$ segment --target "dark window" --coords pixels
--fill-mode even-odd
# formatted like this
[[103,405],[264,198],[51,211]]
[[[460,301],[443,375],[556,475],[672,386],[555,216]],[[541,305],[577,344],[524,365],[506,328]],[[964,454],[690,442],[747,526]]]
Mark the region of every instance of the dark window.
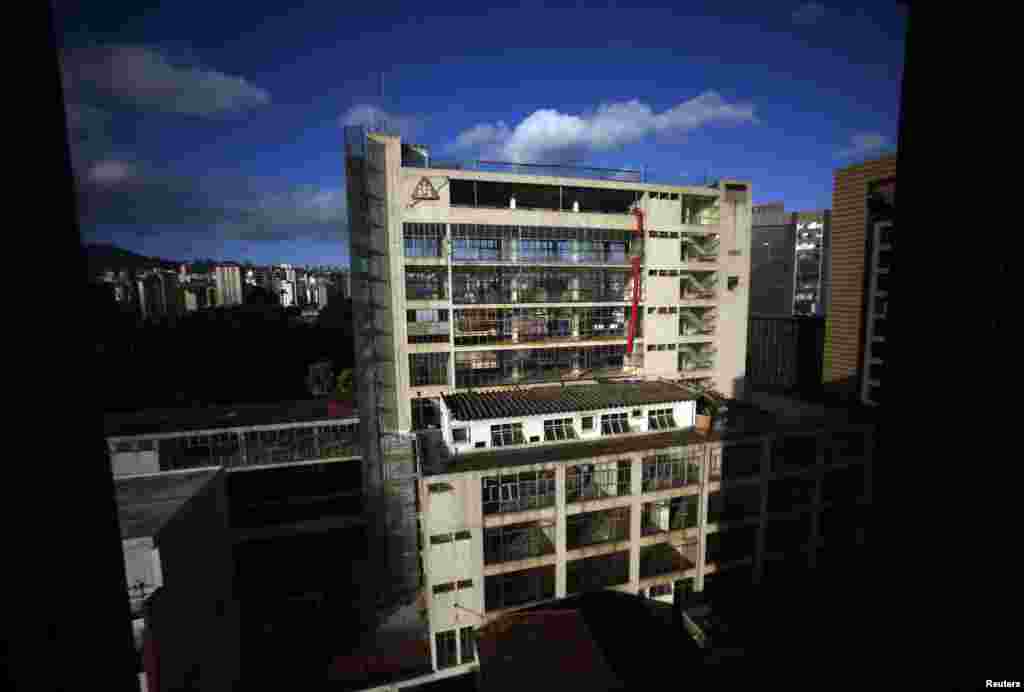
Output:
[[664,430],[678,427],[677,426],[673,416],[673,409],[669,408],[665,409],[648,410],[649,430]]
[[440,632],[435,635],[437,652],[437,668],[445,668],[457,665],[456,646],[456,632],[454,630],[446,632]]
[[441,534],[439,535],[431,536],[430,541],[433,545],[448,543],[452,542],[452,534]]
[[634,409],[632,412],[632,417],[641,417],[642,415],[642,409]]
[[470,530],[464,530],[462,531],[456,532],[455,536],[455,540],[470,540],[472,535]]
[[452,431],[453,437],[453,441],[457,443],[467,442],[469,441],[468,432],[468,428],[453,428]]
[[453,486],[448,483],[432,483],[428,485],[428,489],[430,493],[434,493],[449,492],[453,491]]
[[475,631],[473,627],[464,627],[460,629],[460,635],[461,659],[463,664],[475,661]]
[[491,438],[492,446],[498,447],[521,444],[525,444],[525,439],[523,433],[523,423],[513,423],[509,424],[491,425]]
[[628,421],[628,414],[624,413],[605,414],[601,416],[602,435],[623,434],[631,432]]
[[472,580],[461,580],[457,582],[457,587],[459,590],[472,588],[473,584]]
[[544,436],[546,441],[571,440],[577,437],[575,431],[572,418],[564,419],[544,420]]
[[475,448],[486,448],[486,442],[484,441],[479,441],[475,443]]
[[433,587],[433,593],[437,595],[454,591],[455,587],[454,583],[447,583],[443,584],[438,584]]
[[551,554],[555,552],[553,524],[544,522],[527,522],[484,529],[484,564],[491,564],[524,559]]
[[582,430],[587,431],[592,431],[594,426],[594,418],[591,416],[586,416],[581,419],[581,424]]
[[739,281],[739,277],[734,276],[730,276],[728,279],[728,290],[735,290],[738,286]]
[[449,357],[447,353],[428,353],[424,354],[409,354],[410,372],[410,382],[412,386],[442,385],[447,384],[448,379],[447,372]]

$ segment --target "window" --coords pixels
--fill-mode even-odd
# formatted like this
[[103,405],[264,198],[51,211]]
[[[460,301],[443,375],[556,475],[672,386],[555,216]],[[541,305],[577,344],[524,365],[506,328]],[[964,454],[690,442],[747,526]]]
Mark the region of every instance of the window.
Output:
[[652,344],[647,345],[647,351],[650,352],[656,351],[657,349],[656,345]]
[[654,314],[656,310],[656,308],[654,307],[649,307],[648,310],[648,314]]
[[545,441],[570,440],[577,438],[574,427],[572,418],[562,419],[544,420],[544,435]]
[[648,413],[648,428],[651,430],[665,430],[677,427],[673,415],[673,409],[669,408],[667,409],[650,410]]
[[404,223],[403,228],[404,252],[406,257],[441,257],[442,239],[444,235],[444,224],[430,223]]
[[678,201],[679,199],[679,193],[670,193],[669,199],[673,201]]
[[475,660],[475,631],[473,627],[464,627],[459,630],[460,634],[461,659],[463,664],[470,663]]
[[457,665],[456,652],[456,634],[454,630],[451,631],[440,632],[435,635],[437,653],[437,666],[439,669],[451,667]]
[[453,441],[456,443],[464,443],[469,442],[469,432],[468,428],[452,428]]
[[[555,594],[555,565],[485,577],[485,611],[492,611],[524,604],[529,602],[554,598]],[[628,580],[628,561],[627,563],[627,582]]]
[[634,409],[632,412],[632,417],[641,417],[642,415],[642,409]]
[[575,514],[566,517],[566,550],[573,550],[590,545],[618,541],[628,540],[630,528],[630,507],[621,507],[610,510]]
[[657,585],[650,587],[650,597],[653,598],[668,596],[672,594],[672,583]]
[[428,485],[428,492],[433,493],[449,492],[453,491],[453,486],[448,483],[432,483]]
[[435,545],[449,543],[453,540],[451,534],[442,534],[438,535],[432,536],[430,538],[431,545]]
[[457,588],[460,590],[473,588],[473,583],[471,579],[469,580],[461,580],[457,582]]
[[535,521],[494,527],[484,529],[484,564],[493,564],[519,560],[551,554],[555,553],[554,526],[553,522],[539,522]]
[[543,471],[526,471],[504,474],[499,477],[490,477],[482,479],[483,514],[487,515],[497,513],[521,511],[553,506],[555,502],[555,470],[545,470]]
[[595,419],[591,416],[587,416],[581,418],[581,426],[583,431],[592,431],[594,427],[593,423]]
[[449,357],[447,353],[428,353],[424,354],[409,354],[410,372],[410,382],[412,386],[445,385],[448,381],[447,369]]
[[484,441],[477,441],[474,446],[478,449],[482,448],[486,448],[486,442]]
[[738,287],[739,281],[739,277],[735,276],[730,276],[727,281],[728,289],[730,291],[734,290]]
[[643,492],[647,492],[672,488],[682,487],[690,483],[698,482],[700,473],[700,461],[699,452],[681,452],[677,451],[659,454],[643,460],[643,468],[642,486]]
[[437,595],[451,592],[455,590],[455,583],[446,583],[444,584],[438,584],[433,587],[433,593]]
[[625,412],[621,413],[605,414],[601,416],[602,434],[606,435],[619,434],[623,434],[631,432],[628,421],[628,416]]
[[523,427],[522,423],[514,423],[510,424],[501,424],[491,426],[491,436],[492,446],[499,447],[520,444],[525,444],[525,439],[523,433]]
[[606,464],[596,467],[592,464],[582,464],[568,467],[566,473],[566,502],[568,503],[619,496],[628,496],[631,492],[631,462],[627,460],[617,462],[613,465]]
[[455,536],[455,540],[470,540],[472,535],[471,531],[467,530],[456,532]]

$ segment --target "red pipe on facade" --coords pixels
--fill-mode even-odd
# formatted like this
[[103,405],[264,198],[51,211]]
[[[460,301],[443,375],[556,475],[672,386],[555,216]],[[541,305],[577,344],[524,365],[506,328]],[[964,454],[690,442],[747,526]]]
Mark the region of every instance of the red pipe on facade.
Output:
[[628,352],[631,356],[634,351],[634,341],[638,319],[638,306],[641,282],[641,257],[639,253],[640,242],[642,243],[644,231],[643,222],[643,213],[639,206],[632,209],[637,221],[637,227],[635,233],[635,245],[632,249],[631,258],[633,281],[633,290],[632,313],[629,327],[628,344]]

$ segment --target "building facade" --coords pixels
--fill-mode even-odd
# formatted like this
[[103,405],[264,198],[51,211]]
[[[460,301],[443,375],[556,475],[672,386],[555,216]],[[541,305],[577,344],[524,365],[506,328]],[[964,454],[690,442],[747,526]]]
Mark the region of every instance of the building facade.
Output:
[[831,220],[831,210],[803,212],[786,212],[783,203],[753,205],[750,313],[760,315],[782,316],[795,315],[823,316],[825,311],[825,293],[827,286],[827,254]]
[[[372,339],[357,328],[357,369],[366,377],[376,377],[384,428],[401,432],[438,424],[440,395],[483,388],[494,389],[612,378],[703,380],[730,396],[741,389],[745,360],[750,268],[750,184],[742,181],[721,181],[713,187],[683,187],[587,178],[581,169],[566,169],[557,176],[446,168],[424,168],[426,157],[410,157],[398,137],[349,131],[348,191],[352,232],[353,292],[358,322],[374,323]],[[640,258],[639,314],[633,355],[627,354],[634,291],[631,259]],[[643,213],[643,236],[638,236],[635,208]],[[376,367],[361,369],[360,357],[376,361]]]
[[214,273],[218,306],[228,306],[239,305],[243,304],[242,279],[241,268],[234,265],[220,265],[215,268]]
[[715,437],[694,432],[695,397],[676,383],[639,382],[620,385],[574,385],[496,393],[454,393],[442,397],[442,434],[447,461],[423,470],[419,491],[422,554],[433,663],[438,670],[464,664],[475,630],[514,610],[592,590],[613,589],[667,602],[705,588],[719,573],[740,574],[755,582],[797,562],[808,569],[829,560],[845,545],[865,542],[863,506],[870,503],[871,428],[862,426],[798,432],[755,428]]
[[880,402],[886,343],[885,317],[888,298],[890,265],[892,257],[892,233],[895,226],[895,188],[897,156],[894,154],[836,171],[834,177],[832,246],[829,259],[830,273],[829,307],[827,312],[823,378],[825,386],[868,404]]

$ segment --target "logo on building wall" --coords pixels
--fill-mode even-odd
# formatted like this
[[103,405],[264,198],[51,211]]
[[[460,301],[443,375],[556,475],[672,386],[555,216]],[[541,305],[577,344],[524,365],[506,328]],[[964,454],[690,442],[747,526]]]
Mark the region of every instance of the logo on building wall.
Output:
[[439,200],[440,197],[437,191],[428,178],[423,177],[419,182],[413,192],[412,197],[415,200]]

